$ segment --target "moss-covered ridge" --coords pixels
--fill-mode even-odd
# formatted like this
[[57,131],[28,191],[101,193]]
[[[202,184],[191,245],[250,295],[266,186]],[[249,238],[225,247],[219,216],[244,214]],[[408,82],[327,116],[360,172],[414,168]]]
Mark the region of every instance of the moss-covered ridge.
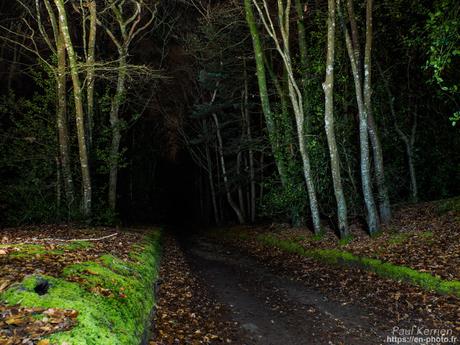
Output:
[[278,248],[284,251],[315,259],[322,262],[337,265],[346,265],[357,266],[374,272],[383,277],[408,282],[421,287],[427,290],[434,291],[445,294],[451,294],[460,297],[460,281],[448,281],[428,273],[418,271],[405,266],[396,265],[376,259],[358,256],[346,251],[334,249],[306,249],[300,244],[293,241],[280,239],[272,235],[264,234],[257,236],[257,240],[264,244]]
[[[86,262],[72,265],[65,268],[62,277],[36,276],[28,276],[20,283],[14,285],[0,296],[0,300],[12,305],[18,304],[22,306],[31,307],[60,308],[77,310],[79,314],[77,319],[78,323],[74,328],[68,331],[54,334],[49,337],[51,344],[59,344],[63,343],[85,345],[138,345],[141,341],[146,328],[150,322],[150,314],[154,304],[153,285],[157,277],[158,270],[160,230],[154,230],[142,245],[137,246],[132,256],[132,261],[124,261],[110,255],[105,255],[92,262]],[[34,290],[38,282],[47,279],[50,287],[45,295],[38,295]]]

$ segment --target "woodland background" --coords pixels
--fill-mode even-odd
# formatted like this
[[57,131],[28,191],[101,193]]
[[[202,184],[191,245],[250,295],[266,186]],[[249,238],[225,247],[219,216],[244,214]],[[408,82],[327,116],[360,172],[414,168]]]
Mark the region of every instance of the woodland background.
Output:
[[[456,0],[418,1],[405,0],[365,1],[300,0],[271,2],[253,1],[153,1],[149,0],[111,1],[16,0],[0,3],[0,78],[0,221],[2,225],[86,221],[98,224],[184,221],[211,224],[272,220],[316,226],[308,182],[316,188],[317,212],[322,221],[346,236],[347,225],[336,220],[341,211],[332,177],[337,170],[346,207],[345,221],[367,223],[371,233],[385,217],[380,207],[373,227],[367,201],[372,194],[377,208],[385,201],[378,187],[385,186],[389,203],[394,204],[446,198],[460,194],[459,109],[460,6]],[[372,113],[380,143],[384,172],[383,186],[376,167],[378,161],[368,141],[370,193],[362,192],[362,140],[354,77],[358,76],[365,85],[366,70],[373,75],[368,84],[368,113]],[[325,129],[325,108],[333,118],[337,155],[331,169],[331,151]],[[326,65],[334,67],[333,101],[326,103],[322,82],[327,86]],[[358,71],[354,75],[344,33],[349,33]],[[306,178],[301,145],[309,155],[310,172]],[[366,38],[373,37],[373,48],[366,61]],[[296,120],[301,110],[304,121],[301,134]],[[331,60],[331,42],[335,48],[335,60]],[[300,88],[292,99],[293,85]]]

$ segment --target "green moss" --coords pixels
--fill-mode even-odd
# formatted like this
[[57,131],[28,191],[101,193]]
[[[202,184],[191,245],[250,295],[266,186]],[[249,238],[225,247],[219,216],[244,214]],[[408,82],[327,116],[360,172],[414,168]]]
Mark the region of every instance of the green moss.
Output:
[[12,258],[25,258],[33,256],[49,254],[47,255],[60,255],[64,253],[63,250],[57,249],[46,249],[45,246],[41,245],[31,244],[22,244],[18,245],[14,245],[14,249],[15,248],[19,249],[13,251],[8,255]]
[[437,213],[441,215],[446,213],[449,212],[459,212],[460,214],[460,196],[448,199],[439,201],[436,203],[436,207]]
[[346,235],[346,236],[340,239],[339,241],[339,245],[343,246],[348,244],[352,242],[353,240],[354,239],[352,235]]
[[421,233],[420,236],[425,239],[429,239],[433,238],[434,235],[433,232],[429,231],[425,231]]
[[[30,276],[26,277],[21,284],[16,284],[0,295],[0,300],[12,305],[17,304],[29,307],[62,308],[78,310],[78,325],[69,331],[54,334],[50,336],[51,342],[60,344],[65,341],[70,344],[93,345],[119,345],[139,344],[144,331],[150,320],[150,312],[154,303],[154,299],[152,286],[157,274],[157,262],[159,255],[159,231],[155,231],[142,246],[143,250],[135,254],[137,262],[126,263],[110,255],[102,257],[96,262],[86,262],[69,266],[64,270],[63,278]],[[49,283],[50,287],[47,293],[41,296],[33,291],[39,279],[46,279]],[[108,289],[113,293],[108,296],[100,294],[94,288]],[[81,284],[64,279],[78,276]]]
[[136,271],[132,266],[130,262],[126,262],[112,255],[109,254],[101,256],[98,260],[98,261],[111,270],[118,273],[123,275],[127,275],[136,274]]
[[313,241],[320,241],[324,238],[325,234],[325,232],[324,231],[320,231],[319,233],[313,235],[312,238]]
[[68,251],[77,250],[87,249],[93,247],[93,243],[92,243],[88,241],[74,241],[59,247],[65,250],[70,250]]
[[409,233],[394,233],[396,234],[392,234],[389,239],[388,242],[393,245],[398,245],[403,243],[406,242],[410,235]]
[[12,258],[25,258],[33,256],[49,254],[47,255],[62,255],[66,251],[80,250],[89,248],[94,245],[87,241],[75,241],[67,244],[58,245],[53,249],[47,249],[46,246],[37,244],[20,244],[10,245],[12,244],[1,245],[0,248],[16,248],[8,255]]
[[279,238],[272,235],[266,234],[261,234],[257,236],[258,240],[268,245],[276,247],[288,252],[302,255],[305,251],[302,245],[296,242],[285,240],[279,239]]
[[276,247],[288,252],[312,258],[329,264],[340,265],[357,266],[374,272],[380,276],[400,281],[405,281],[421,287],[427,290],[434,291],[441,293],[456,295],[460,297],[460,281],[446,281],[439,277],[423,272],[418,271],[405,266],[401,266],[386,262],[377,259],[357,256],[349,252],[336,249],[318,249],[308,250],[303,247],[299,243],[286,240],[282,240],[272,235],[266,234],[258,235],[257,239],[266,245]]
[[384,233],[382,230],[377,230],[379,231],[376,231],[370,234],[370,237],[376,239],[381,237]]
[[239,231],[237,234],[237,236],[239,239],[245,241],[243,240],[248,240],[250,237],[249,233],[248,233],[244,231]]

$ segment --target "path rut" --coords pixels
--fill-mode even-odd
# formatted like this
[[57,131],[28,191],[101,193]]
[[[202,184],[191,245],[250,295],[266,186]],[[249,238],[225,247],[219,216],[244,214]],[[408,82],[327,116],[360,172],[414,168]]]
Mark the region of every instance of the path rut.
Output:
[[230,311],[230,316],[246,335],[238,344],[245,345],[295,345],[318,344],[342,344],[363,345],[384,344],[386,335],[379,334],[375,325],[382,321],[377,316],[352,303],[347,304],[331,300],[320,292],[307,287],[289,277],[283,276],[271,271],[261,263],[243,253],[225,248],[202,237],[198,237],[182,242],[186,257],[191,266],[208,286],[206,287],[217,301],[227,306]]

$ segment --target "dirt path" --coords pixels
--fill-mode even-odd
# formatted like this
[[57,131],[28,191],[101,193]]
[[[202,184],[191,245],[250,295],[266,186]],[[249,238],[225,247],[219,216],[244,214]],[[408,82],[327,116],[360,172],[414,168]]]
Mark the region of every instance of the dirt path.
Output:
[[383,344],[386,335],[379,334],[375,325],[382,321],[379,317],[350,303],[346,304],[331,300],[322,294],[286,277],[280,276],[252,258],[239,252],[227,249],[218,244],[212,243],[203,238],[195,238],[182,241],[186,259],[205,285],[206,289],[215,300],[226,307],[227,314],[240,329],[242,336],[232,343],[251,345],[261,344],[266,345],[344,344],[363,345]]

